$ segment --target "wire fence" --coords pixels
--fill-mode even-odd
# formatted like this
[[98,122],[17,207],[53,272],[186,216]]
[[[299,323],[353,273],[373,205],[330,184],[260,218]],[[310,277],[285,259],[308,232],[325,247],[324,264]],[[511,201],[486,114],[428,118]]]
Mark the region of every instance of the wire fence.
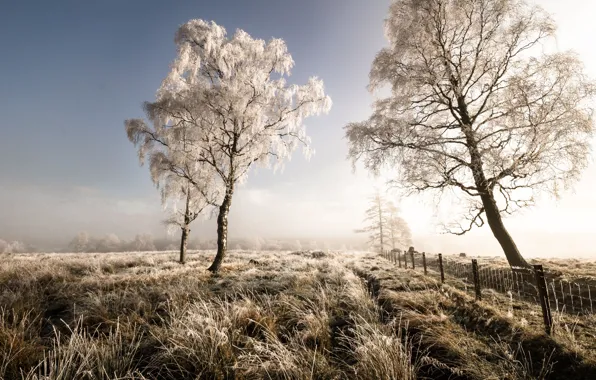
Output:
[[513,300],[532,303],[541,306],[547,333],[551,334],[552,324],[551,309],[558,312],[579,315],[593,314],[596,303],[592,295],[596,296],[596,289],[593,284],[557,279],[553,273],[538,265],[523,269],[497,268],[487,265],[480,266],[476,259],[467,260],[445,257],[441,254],[420,253],[411,249],[407,252],[397,250],[385,251],[382,256],[402,268],[423,270],[425,274],[440,275],[441,283],[445,283],[445,276],[459,280],[460,285],[464,290],[474,292],[476,299],[482,299],[482,289],[489,289],[506,295]]

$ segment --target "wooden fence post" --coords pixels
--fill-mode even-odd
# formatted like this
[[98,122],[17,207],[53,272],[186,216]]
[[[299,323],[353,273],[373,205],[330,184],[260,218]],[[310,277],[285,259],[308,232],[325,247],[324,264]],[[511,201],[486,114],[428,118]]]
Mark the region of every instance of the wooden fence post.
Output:
[[575,313],[575,307],[573,293],[571,285],[571,282],[567,281],[568,285],[569,292],[571,303],[572,308],[572,312]]
[[473,277],[475,292],[475,296],[476,300],[480,300],[482,299],[481,292],[480,282],[479,278],[478,265],[477,259],[472,259],[472,267]]
[[443,264],[442,255],[440,252],[438,255],[439,266],[441,281],[442,285],[444,282],[444,271]]
[[404,260],[404,268],[407,269],[407,253],[408,252],[404,251],[404,256],[403,254]]
[[589,284],[588,286],[588,295],[590,302],[590,313],[594,314],[593,309],[593,303],[591,293],[591,288]]
[[552,319],[548,294],[546,286],[546,282],[542,265],[534,265],[534,270],[537,288],[538,288],[539,295],[544,321],[545,328],[545,332],[550,336],[552,332]]
[[580,313],[582,313],[584,312],[583,305],[583,299],[581,290],[581,286],[580,283],[574,283],[577,285],[578,289],[578,297],[580,301]]
[[413,269],[415,269],[414,251],[411,251],[410,255],[411,255],[412,270]]
[[424,272],[425,275],[427,275],[427,270],[426,257],[425,252],[422,252],[422,257]]
[[401,253],[399,250],[397,253],[397,259],[399,268],[403,267],[402,266],[401,259]]

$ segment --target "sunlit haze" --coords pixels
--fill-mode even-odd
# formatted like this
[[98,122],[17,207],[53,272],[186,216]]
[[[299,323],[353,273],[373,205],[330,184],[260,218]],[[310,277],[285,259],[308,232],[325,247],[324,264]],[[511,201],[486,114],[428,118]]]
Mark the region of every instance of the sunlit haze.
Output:
[[[367,119],[374,96],[367,90],[369,72],[374,55],[386,44],[383,27],[390,0],[221,1],[111,1],[7,2],[0,13],[0,44],[3,49],[1,64],[0,107],[3,120],[0,129],[0,239],[24,241],[48,249],[62,248],[81,230],[97,236],[112,233],[128,240],[141,232],[160,237],[166,235],[159,193],[151,182],[147,166],[140,167],[135,149],[126,138],[123,123],[126,118],[144,117],[142,102],[155,100],[155,93],[175,57],[174,35],[178,27],[190,19],[214,20],[231,34],[238,28],[259,39],[283,38],[295,62],[289,82],[303,84],[313,74],[322,79],[334,105],[328,114],[309,118],[305,122],[315,153],[308,161],[298,149],[281,171],[252,168],[246,183],[238,187],[230,212],[230,237],[254,237],[327,241],[332,247],[359,245],[367,239],[353,231],[361,227],[369,196],[391,176],[373,178],[360,166],[353,172],[343,128],[347,123]],[[596,166],[592,162],[572,191],[561,193],[561,200],[541,199],[536,206],[504,221],[524,256],[596,257],[596,236],[593,221],[596,210]],[[412,229],[414,245],[418,251],[502,255],[501,249],[487,225],[464,236],[441,235],[438,224],[450,217],[450,204],[435,205],[432,199],[413,196],[403,199],[393,198]],[[542,0],[537,2],[552,14],[558,26],[557,48],[576,50],[592,78],[596,78],[596,53],[594,47],[596,3],[583,0]],[[195,222],[192,234],[201,239],[215,238],[215,219]]]

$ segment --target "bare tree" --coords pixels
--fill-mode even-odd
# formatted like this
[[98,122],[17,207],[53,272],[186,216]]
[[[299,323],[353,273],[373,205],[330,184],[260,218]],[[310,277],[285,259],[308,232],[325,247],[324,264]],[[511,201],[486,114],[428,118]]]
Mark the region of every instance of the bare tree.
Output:
[[388,200],[377,191],[370,199],[370,206],[365,212],[365,217],[364,221],[366,225],[364,228],[356,230],[357,233],[367,233],[369,237],[368,243],[375,249],[381,252],[386,249],[392,249],[397,248],[397,244],[404,246],[411,244],[411,235],[410,230],[407,224],[398,214],[399,210],[392,201]]
[[399,208],[392,202],[388,200],[386,208],[387,221],[386,225],[389,232],[389,236],[391,249],[395,249],[399,246],[404,247],[408,247],[412,245],[411,231],[407,223],[399,214]]
[[[322,80],[312,78],[303,86],[287,85],[285,78],[294,64],[283,40],[273,39],[267,43],[262,40],[254,39],[241,29],[228,39],[225,29],[213,22],[209,23],[202,20],[191,20],[178,29],[175,40],[178,50],[178,55],[158,92],[156,102],[145,104],[151,119],[157,120],[173,129],[182,128],[191,133],[188,139],[191,148],[185,152],[185,157],[200,167],[208,168],[214,179],[209,188],[217,193],[217,232],[218,236],[217,253],[209,270],[217,273],[226,254],[228,229],[228,216],[234,192],[238,183],[246,179],[249,170],[255,162],[267,167],[273,162],[280,166],[299,144],[304,144],[306,154],[309,141],[302,123],[306,117],[326,112],[330,109],[331,101],[324,93]],[[177,173],[186,178],[194,185],[198,182],[183,168]],[[140,119],[134,123],[143,123]]]
[[392,95],[375,103],[373,114],[367,121],[349,124],[345,131],[350,144],[350,155],[354,162],[362,160],[367,168],[376,171],[386,164],[397,166],[399,184],[408,192],[458,190],[470,201],[465,225],[446,226],[446,231],[461,235],[487,222],[513,268],[528,266],[502,221],[502,217],[534,203],[535,193],[544,191],[558,196],[559,189],[567,187],[577,180],[589,157],[589,143],[593,133],[592,104],[596,86],[584,75],[581,61],[571,52],[549,54],[539,49],[546,40],[554,36],[555,24],[541,8],[528,5],[524,0],[393,0],[386,23],[386,33],[390,46],[381,50],[374,60],[370,75],[370,91],[389,84]]

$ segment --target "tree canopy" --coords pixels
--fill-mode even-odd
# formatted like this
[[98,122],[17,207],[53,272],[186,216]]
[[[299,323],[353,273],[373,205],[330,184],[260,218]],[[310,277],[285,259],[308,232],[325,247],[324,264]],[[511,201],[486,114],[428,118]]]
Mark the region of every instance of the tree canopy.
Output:
[[389,46],[381,50],[375,57],[370,74],[370,90],[389,85],[391,95],[375,102],[372,115],[368,120],[349,124],[346,129],[352,160],[363,162],[368,169],[375,171],[386,165],[393,165],[398,171],[397,182],[409,192],[457,190],[469,198],[469,214],[464,216],[465,222],[446,227],[449,233],[463,234],[487,221],[512,266],[528,266],[503,224],[501,217],[533,204],[537,193],[545,191],[554,194],[574,183],[588,162],[590,142],[594,130],[592,104],[596,86],[584,73],[581,61],[573,52],[547,52],[539,48],[555,33],[555,25],[550,16],[540,8],[519,0],[393,0],[385,28]]
[[[174,152],[182,152],[179,148],[172,148],[172,144],[179,144],[180,131],[185,131],[187,144],[181,155],[189,165],[176,165],[176,175],[184,178],[197,188],[207,190],[218,213],[218,252],[210,270],[217,272],[225,255],[227,244],[228,215],[236,184],[245,181],[252,164],[280,167],[300,144],[308,155],[309,140],[302,122],[306,117],[328,112],[331,106],[331,99],[325,95],[322,81],[313,76],[305,85],[289,85],[286,80],[294,63],[283,39],[273,39],[268,42],[254,38],[239,29],[229,38],[224,28],[215,23],[202,20],[191,20],[180,27],[176,34],[177,56],[157,93],[157,101],[145,104],[148,116],[155,128],[155,136],[145,135],[154,140],[165,134],[173,138],[165,143]],[[137,130],[148,130],[144,119],[127,120],[128,125]],[[194,170],[202,173],[200,182],[193,175]]]

